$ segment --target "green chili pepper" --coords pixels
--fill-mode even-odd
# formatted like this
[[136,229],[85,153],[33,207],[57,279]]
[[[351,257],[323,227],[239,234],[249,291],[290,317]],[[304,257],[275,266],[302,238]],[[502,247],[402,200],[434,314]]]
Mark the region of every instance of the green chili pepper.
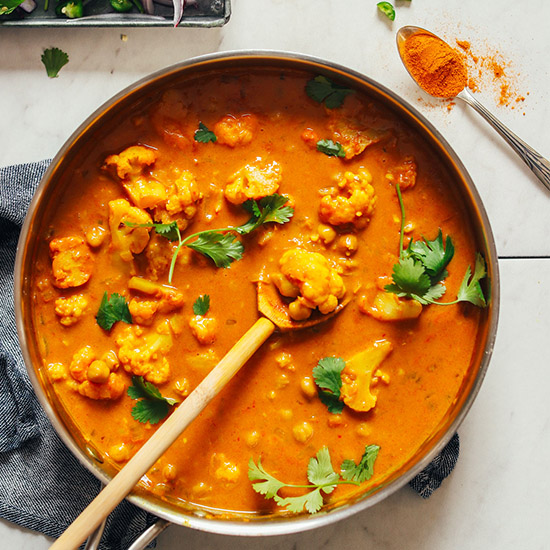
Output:
[[64,0],[66,1],[59,2],[56,7],[55,10],[56,15],[60,16],[64,16],[71,19],[78,18],[83,16],[83,7],[82,0]]
[[125,13],[126,12],[130,11],[133,7],[134,3],[130,0],[110,0],[110,4],[113,9],[117,12]]
[[380,11],[388,17],[391,21],[395,21],[395,10],[392,4],[388,2],[384,1],[378,3],[377,6]]

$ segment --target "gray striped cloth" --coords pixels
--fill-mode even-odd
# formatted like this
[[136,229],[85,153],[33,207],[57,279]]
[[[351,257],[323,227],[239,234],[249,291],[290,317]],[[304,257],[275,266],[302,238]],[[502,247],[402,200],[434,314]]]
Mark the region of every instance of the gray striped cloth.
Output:
[[[13,296],[13,271],[18,235],[33,194],[50,161],[33,163],[0,168],[0,517],[26,528],[38,531],[52,537],[58,537],[87,505],[100,489],[100,482],[81,466],[60,440],[38,403],[27,375],[16,335]],[[126,550],[137,536],[157,519],[124,500],[109,517],[100,550]],[[456,434],[440,455],[422,472],[410,482],[410,486],[424,498],[428,498],[454,468],[459,454],[459,440]]]

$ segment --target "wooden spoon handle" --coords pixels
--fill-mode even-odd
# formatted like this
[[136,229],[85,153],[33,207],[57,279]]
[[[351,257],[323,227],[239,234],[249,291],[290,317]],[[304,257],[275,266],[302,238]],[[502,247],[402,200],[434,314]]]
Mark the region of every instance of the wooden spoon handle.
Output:
[[176,409],[156,432],[75,520],[50,548],[57,550],[75,550],[125,497],[135,486],[141,478],[206,406],[220,391],[274,331],[275,325],[267,319],[261,317],[241,338],[186,399]]

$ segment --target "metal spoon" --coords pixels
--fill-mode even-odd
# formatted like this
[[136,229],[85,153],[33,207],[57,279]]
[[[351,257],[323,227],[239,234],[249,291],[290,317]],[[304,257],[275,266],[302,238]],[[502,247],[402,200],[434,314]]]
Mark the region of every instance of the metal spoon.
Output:
[[[466,86],[462,91],[455,96],[475,109],[507,142],[522,159],[548,190],[550,190],[550,162],[522,140],[515,134],[511,131],[476,99]],[[430,35],[444,42],[436,35],[422,28],[414,26],[405,26],[398,30],[396,37],[397,41],[398,52],[405,67],[415,82],[421,87],[416,78],[412,75],[403,59],[401,47],[405,40],[414,34],[421,33]]]
[[342,311],[349,301],[345,297],[332,314],[318,316],[305,322],[295,322],[281,314],[281,308],[277,298],[273,296],[273,289],[262,274],[262,281],[258,283],[258,302],[265,317],[260,317],[213,369],[165,421],[142,447],[105,487],[50,548],[58,550],[73,550],[78,547],[126,496],[132,490],[142,477],[211,401],[270,336],[277,327],[283,331],[297,330],[310,327],[323,322]]

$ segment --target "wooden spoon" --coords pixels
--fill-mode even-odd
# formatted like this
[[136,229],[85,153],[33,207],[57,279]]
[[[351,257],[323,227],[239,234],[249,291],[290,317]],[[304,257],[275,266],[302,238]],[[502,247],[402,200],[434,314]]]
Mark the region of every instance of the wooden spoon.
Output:
[[54,550],[75,550],[128,494],[145,474],[199,414],[278,327],[283,331],[297,330],[310,327],[325,321],[337,314],[349,303],[349,299],[344,299],[332,313],[326,315],[318,314],[312,319],[302,322],[293,321],[288,314],[285,303],[263,272],[257,284],[258,308],[265,317],[259,318],[203,380],[175,410],[153,435],[75,520],[50,548]]

